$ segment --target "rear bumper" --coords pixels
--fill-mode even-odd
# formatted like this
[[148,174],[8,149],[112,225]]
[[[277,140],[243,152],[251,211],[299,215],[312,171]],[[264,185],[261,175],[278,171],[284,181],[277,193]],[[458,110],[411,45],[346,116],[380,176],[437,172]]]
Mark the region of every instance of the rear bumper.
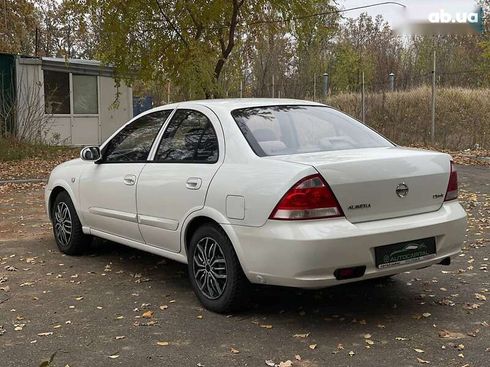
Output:
[[[343,218],[324,220],[290,222],[269,220],[263,227],[250,227],[231,225],[224,226],[236,248],[239,259],[249,280],[254,283],[258,283],[305,288],[320,288],[349,282],[395,274],[432,265],[440,262],[447,257],[453,256],[460,252],[465,235],[466,223],[466,213],[459,203],[455,201],[444,204],[438,211],[405,217],[354,224]],[[414,263],[381,269],[376,268],[374,247],[419,239],[436,237],[436,257]],[[339,281],[333,276],[336,269],[357,266],[366,266],[364,277]]]

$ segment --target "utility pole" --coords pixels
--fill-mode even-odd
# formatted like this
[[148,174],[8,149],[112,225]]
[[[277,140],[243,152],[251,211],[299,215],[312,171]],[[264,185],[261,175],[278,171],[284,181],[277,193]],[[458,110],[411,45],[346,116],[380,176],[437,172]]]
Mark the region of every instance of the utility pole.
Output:
[[362,93],[361,97],[362,101],[362,121],[364,124],[365,120],[365,75],[363,70],[362,75]]
[[170,102],[170,80],[168,80],[167,83],[167,104],[171,103]]
[[435,143],[435,129],[436,107],[436,55],[436,51],[434,48],[433,58],[432,85],[432,116],[431,137],[431,142],[433,146]]
[[36,27],[35,32],[35,56],[38,57],[38,53],[39,37],[39,29],[40,28]]
[[395,86],[395,75],[393,72],[389,74],[390,91],[393,92],[394,92]]
[[275,79],[273,74],[272,76],[272,98],[276,97],[275,96]]
[[240,80],[240,88],[239,92],[240,94],[239,93],[240,98],[243,98],[243,82],[244,81]]
[[323,76],[323,98],[325,98],[325,101],[328,96],[329,80],[329,75],[328,73],[324,73]]
[[316,101],[316,75],[314,75],[313,82],[313,101]]

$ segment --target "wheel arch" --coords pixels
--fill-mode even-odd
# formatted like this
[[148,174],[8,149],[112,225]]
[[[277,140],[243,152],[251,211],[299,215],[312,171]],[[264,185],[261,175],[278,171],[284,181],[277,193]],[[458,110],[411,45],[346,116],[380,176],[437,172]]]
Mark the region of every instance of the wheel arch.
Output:
[[247,274],[247,267],[243,260],[244,258],[240,244],[240,243],[233,228],[225,217],[220,213],[210,209],[203,209],[188,216],[183,224],[181,236],[181,251],[183,255],[187,257],[189,243],[193,233],[201,226],[205,224],[211,224],[216,226],[222,230],[228,237],[234,249],[244,273]]
[[48,201],[48,214],[51,221],[51,215],[54,201],[58,195],[62,192],[66,192],[69,196],[81,221],[81,217],[78,208],[78,202],[71,187],[63,181],[58,181],[53,184],[51,192]]

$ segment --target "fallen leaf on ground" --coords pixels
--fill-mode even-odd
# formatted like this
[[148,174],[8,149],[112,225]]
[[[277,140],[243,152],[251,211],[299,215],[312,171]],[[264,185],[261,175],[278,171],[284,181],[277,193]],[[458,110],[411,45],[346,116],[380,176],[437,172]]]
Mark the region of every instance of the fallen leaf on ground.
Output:
[[317,345],[318,344],[312,344],[308,346],[310,347],[309,348],[313,350],[316,349]]
[[486,301],[487,299],[485,295],[479,293],[475,293],[475,298],[480,301]]
[[307,338],[310,334],[311,333],[306,333],[304,334],[294,334],[293,337],[298,338]]
[[422,364],[430,364],[430,361],[424,360],[420,358],[417,357],[417,361]]
[[237,354],[241,352],[239,350],[232,347],[231,346],[230,350],[233,354]]
[[158,340],[157,345],[162,346],[168,346],[169,344],[169,342],[165,341],[159,341]]
[[274,361],[270,360],[266,360],[265,363],[267,366],[274,367],[275,365]]
[[451,339],[453,340],[460,339],[467,337],[462,333],[458,332],[453,332],[446,330],[442,330],[438,332],[440,338]]
[[260,327],[263,328],[268,329],[272,329],[273,327],[272,325],[266,324],[261,324]]
[[119,357],[119,354],[114,354],[109,356],[108,357],[108,358],[113,359],[115,359]]
[[414,351],[416,351],[418,353],[424,353],[424,350],[415,348]]
[[147,311],[143,313],[142,317],[145,318],[152,318],[154,314],[154,312],[152,311]]
[[282,362],[279,363],[279,367],[292,367],[293,365],[292,361],[290,360],[286,360],[288,361]]
[[479,308],[480,306],[480,304],[476,303],[466,303],[463,307],[464,309],[469,310],[474,310]]

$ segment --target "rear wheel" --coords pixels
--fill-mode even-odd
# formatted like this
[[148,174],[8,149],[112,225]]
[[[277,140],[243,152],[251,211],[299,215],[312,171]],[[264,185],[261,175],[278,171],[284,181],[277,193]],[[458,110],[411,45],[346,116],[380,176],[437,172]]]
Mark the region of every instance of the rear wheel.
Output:
[[82,227],[71,198],[67,192],[63,191],[58,194],[55,199],[53,204],[51,216],[52,220],[54,236],[59,250],[64,253],[70,255],[77,255],[81,254],[86,245],[90,242],[91,237],[83,234]]
[[198,228],[192,237],[189,245],[188,264],[188,270],[191,283],[194,291],[202,304],[208,309],[215,312],[222,313],[237,310],[244,307],[244,301],[248,290],[249,284],[244,274],[231,242],[223,231],[223,230],[213,225],[206,224]]

